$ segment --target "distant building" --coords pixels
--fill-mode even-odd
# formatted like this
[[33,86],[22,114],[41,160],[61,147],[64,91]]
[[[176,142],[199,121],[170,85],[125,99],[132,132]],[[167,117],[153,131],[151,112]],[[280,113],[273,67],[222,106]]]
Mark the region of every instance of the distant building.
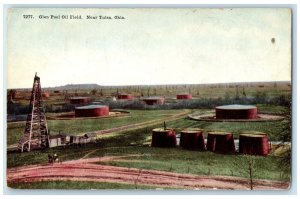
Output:
[[70,136],[66,135],[59,134],[57,135],[53,135],[49,136],[49,146],[50,148],[60,146],[65,145],[69,143],[70,143]]
[[97,141],[96,140],[97,133],[87,133],[83,135],[74,135],[64,134],[65,133],[61,134],[53,135],[49,136],[49,146],[50,148],[55,147],[67,145],[72,144],[84,144]]

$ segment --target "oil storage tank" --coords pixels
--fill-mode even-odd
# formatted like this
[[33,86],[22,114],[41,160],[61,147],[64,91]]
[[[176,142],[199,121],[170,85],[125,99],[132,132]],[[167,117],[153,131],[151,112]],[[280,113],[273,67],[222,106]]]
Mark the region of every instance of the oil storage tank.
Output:
[[117,98],[120,100],[133,100],[134,98],[132,94],[126,93],[120,93],[122,94],[118,94]]
[[76,107],[75,110],[75,117],[97,117],[108,116],[109,114],[109,107],[104,105],[89,105],[87,106]]
[[176,131],[171,128],[165,128],[167,129],[161,128],[156,128],[152,130],[152,139],[151,146],[154,147],[175,147],[176,145]]
[[252,105],[241,105],[236,104],[232,105],[229,105],[219,106],[215,108],[216,118],[217,119],[257,119],[257,107]]
[[269,154],[269,142],[267,134],[260,132],[244,132],[246,133],[241,133],[239,136],[239,152],[244,154],[255,155],[260,155],[265,156]]
[[176,95],[176,99],[192,99],[192,94],[188,93],[180,93],[182,94],[178,94]]
[[189,128],[181,131],[180,140],[180,145],[182,148],[194,150],[205,150],[204,132],[202,129],[196,128]]
[[235,152],[235,147],[233,135],[232,133],[224,132],[210,132],[208,133],[207,142],[207,150],[214,152],[221,153],[231,153]]

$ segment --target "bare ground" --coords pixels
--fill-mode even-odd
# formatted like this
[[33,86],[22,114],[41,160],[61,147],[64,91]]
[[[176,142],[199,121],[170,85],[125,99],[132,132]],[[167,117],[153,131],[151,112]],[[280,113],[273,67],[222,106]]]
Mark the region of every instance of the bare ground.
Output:
[[[248,180],[244,178],[221,176],[202,176],[161,171],[150,170],[131,168],[120,167],[96,164],[99,162],[108,161],[118,158],[123,158],[120,156],[105,156],[107,157],[82,159],[63,162],[63,163],[33,165],[13,168],[8,169],[7,174],[7,181],[10,183],[29,182],[48,181],[67,181],[65,180],[74,181],[110,182],[124,183],[153,186],[160,187],[194,189],[207,190],[224,189],[245,190],[249,189]],[[254,190],[280,190],[289,188],[289,183],[276,181],[264,180],[254,180]]]

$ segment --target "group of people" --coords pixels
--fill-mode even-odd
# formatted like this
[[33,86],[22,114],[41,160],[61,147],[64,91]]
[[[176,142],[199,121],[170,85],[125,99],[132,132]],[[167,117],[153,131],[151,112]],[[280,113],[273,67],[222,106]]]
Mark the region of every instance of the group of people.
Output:
[[61,161],[59,159],[58,155],[55,153],[54,155],[48,154],[48,163],[52,163],[53,164],[55,162],[60,162],[61,163]]

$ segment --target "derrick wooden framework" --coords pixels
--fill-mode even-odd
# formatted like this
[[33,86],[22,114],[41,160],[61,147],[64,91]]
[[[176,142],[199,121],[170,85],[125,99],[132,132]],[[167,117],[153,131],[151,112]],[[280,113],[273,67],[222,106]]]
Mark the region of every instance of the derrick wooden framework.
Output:
[[18,147],[21,152],[25,151],[29,151],[36,148],[44,148],[49,147],[49,137],[46,119],[43,103],[42,98],[42,94],[40,81],[40,77],[39,77],[35,74],[31,96],[26,123],[25,129],[22,137],[19,142]]

